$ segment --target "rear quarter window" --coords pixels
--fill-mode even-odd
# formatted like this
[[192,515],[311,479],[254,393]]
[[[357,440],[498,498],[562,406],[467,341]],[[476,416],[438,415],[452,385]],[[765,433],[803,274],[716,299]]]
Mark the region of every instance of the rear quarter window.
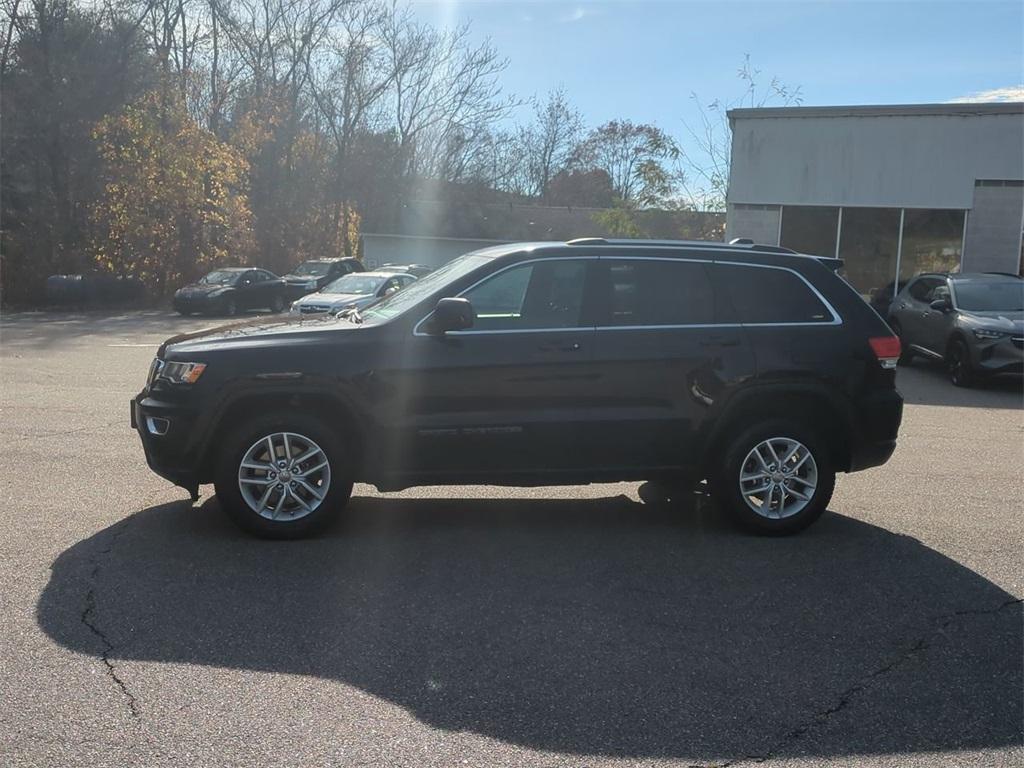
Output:
[[804,280],[792,271],[771,267],[717,264],[722,285],[731,299],[738,321],[745,324],[829,323],[835,319],[829,309]]

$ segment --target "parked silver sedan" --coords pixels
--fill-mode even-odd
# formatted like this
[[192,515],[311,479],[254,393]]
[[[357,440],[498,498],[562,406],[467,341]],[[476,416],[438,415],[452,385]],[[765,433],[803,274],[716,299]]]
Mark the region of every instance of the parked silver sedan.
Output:
[[293,302],[291,306],[292,313],[310,314],[323,313],[337,313],[341,311],[352,309],[360,310],[416,281],[416,276],[403,273],[377,272],[362,272],[349,274],[335,280],[316,293],[309,294]]

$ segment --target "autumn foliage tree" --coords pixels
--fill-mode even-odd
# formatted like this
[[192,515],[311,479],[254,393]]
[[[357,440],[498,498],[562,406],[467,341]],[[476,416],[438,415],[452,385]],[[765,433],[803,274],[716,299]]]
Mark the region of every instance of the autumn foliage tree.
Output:
[[113,272],[136,275],[158,295],[219,265],[244,263],[252,253],[252,223],[245,190],[246,163],[240,152],[198,125],[185,111],[182,101],[174,90],[151,91],[119,113],[101,120],[94,134],[103,164],[104,188],[92,214],[97,230],[95,255],[98,266]]

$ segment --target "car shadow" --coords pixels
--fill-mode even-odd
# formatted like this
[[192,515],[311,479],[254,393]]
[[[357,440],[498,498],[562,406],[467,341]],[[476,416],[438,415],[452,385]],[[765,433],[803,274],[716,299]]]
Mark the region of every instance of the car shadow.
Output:
[[981,379],[971,388],[957,387],[950,382],[943,363],[916,359],[908,364],[901,364],[897,371],[896,383],[907,404],[1014,409],[1024,409],[1024,377],[1012,374],[999,375]]
[[[468,731],[519,745],[573,755],[708,760],[750,755],[888,753],[997,747],[1020,742],[1022,626],[1009,593],[916,540],[830,512],[801,536],[771,539],[743,535],[722,522],[700,494],[674,503],[639,504],[624,496],[557,500],[355,497],[343,518],[319,539],[277,543],[246,538],[225,521],[214,498],[194,507],[182,502],[151,507],[72,546],[58,557],[37,607],[38,623],[53,640],[79,653],[125,659],[297,674],[340,681],[400,705],[439,730]],[[831,725],[844,713],[867,724],[853,741]],[[83,612],[106,640],[102,643],[83,621]]]

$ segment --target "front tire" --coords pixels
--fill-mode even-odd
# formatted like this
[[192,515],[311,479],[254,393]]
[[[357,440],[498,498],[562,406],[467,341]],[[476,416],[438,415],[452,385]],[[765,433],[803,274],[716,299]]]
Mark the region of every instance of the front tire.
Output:
[[966,345],[962,340],[957,339],[951,344],[947,353],[947,364],[950,381],[956,386],[968,388],[974,385],[977,378],[971,364],[970,355]]
[[232,298],[227,298],[222,305],[224,314],[230,317],[237,315],[238,310],[236,301]]
[[353,488],[350,455],[340,437],[317,421],[303,415],[280,412],[240,425],[231,432],[222,444],[215,479],[216,492],[222,508],[234,523],[247,532],[260,537],[278,539],[302,538],[318,532],[338,516],[350,497]]
[[798,532],[815,522],[826,509],[834,491],[835,475],[833,461],[824,443],[813,429],[799,422],[787,419],[773,419],[750,427],[737,433],[728,443],[722,465],[710,479],[712,495],[720,507],[745,529],[764,535],[784,535]]

